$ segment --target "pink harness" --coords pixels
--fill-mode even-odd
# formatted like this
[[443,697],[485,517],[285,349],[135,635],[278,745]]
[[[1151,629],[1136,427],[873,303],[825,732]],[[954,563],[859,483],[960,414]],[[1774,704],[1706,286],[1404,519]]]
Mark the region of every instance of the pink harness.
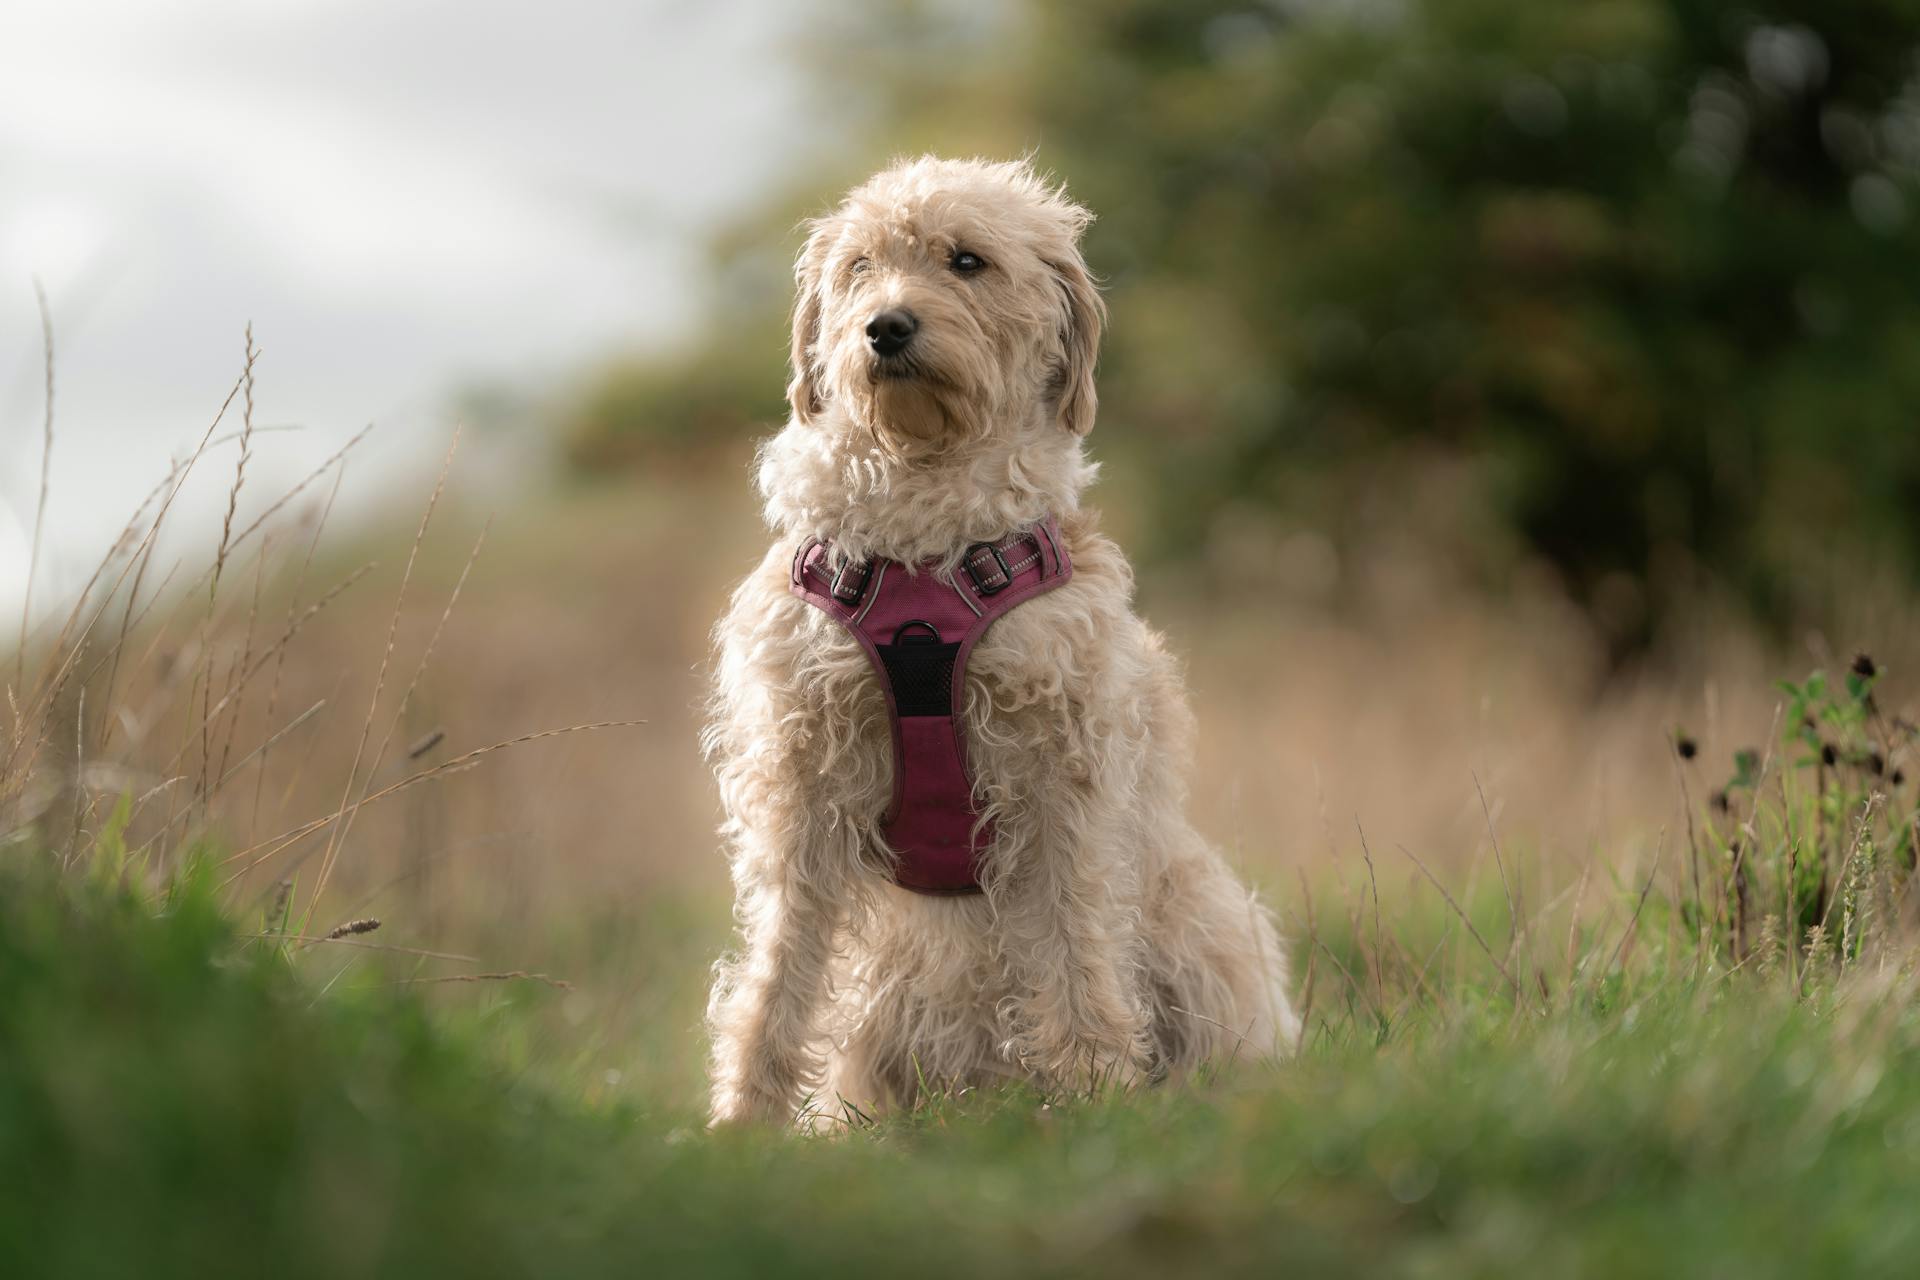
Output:
[[829,543],[813,538],[801,544],[792,561],[791,590],[844,625],[864,647],[887,696],[893,741],[895,788],[881,831],[898,855],[896,883],[925,895],[979,893],[975,862],[992,838],[991,823],[979,821],[966,762],[962,717],[966,664],[974,644],[991,623],[1018,604],[1068,582],[1073,570],[1056,522],[1050,517],[997,543],[978,543],[966,550],[958,572],[946,576],[927,563],[912,571],[897,561],[877,559],[833,569]]

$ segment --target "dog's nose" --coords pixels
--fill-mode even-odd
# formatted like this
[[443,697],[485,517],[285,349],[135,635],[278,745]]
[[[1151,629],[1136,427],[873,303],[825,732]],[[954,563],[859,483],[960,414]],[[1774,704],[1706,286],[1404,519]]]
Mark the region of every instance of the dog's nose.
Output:
[[876,313],[866,325],[866,332],[873,350],[881,356],[892,356],[904,349],[918,330],[917,318],[908,310],[895,308]]

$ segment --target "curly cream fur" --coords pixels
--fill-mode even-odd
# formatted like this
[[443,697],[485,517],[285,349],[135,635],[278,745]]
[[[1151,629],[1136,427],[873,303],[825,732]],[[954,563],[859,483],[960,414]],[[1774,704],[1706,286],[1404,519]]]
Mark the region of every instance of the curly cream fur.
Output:
[[[813,225],[797,265],[790,423],[761,449],[757,476],[775,541],[715,629],[719,657],[706,745],[720,785],[743,947],[719,963],[708,1011],[714,1120],[789,1120],[809,1106],[836,1114],[842,1099],[866,1110],[910,1100],[920,1082],[966,1085],[1020,1077],[1053,1086],[1181,1072],[1200,1062],[1284,1053],[1299,1034],[1273,921],[1186,819],[1184,774],[1194,731],[1177,662],[1131,608],[1132,571],[1079,501],[1096,473],[1082,446],[1095,412],[1093,368],[1105,311],[1077,247],[1090,215],[1023,164],[920,158],[877,175]],[[979,806],[995,823],[978,898],[926,898],[892,886],[880,822],[893,793],[891,741],[884,698],[866,655],[840,624],[788,593],[789,558],[804,536],[828,538],[840,556],[955,565],[965,547],[1031,524],[1057,514],[1076,569],[1071,581],[996,620],[971,653],[964,693],[966,743]],[[903,306],[920,318],[910,377],[881,377],[864,334],[869,316]],[[962,248],[985,259],[987,269],[964,277],[948,265]]]

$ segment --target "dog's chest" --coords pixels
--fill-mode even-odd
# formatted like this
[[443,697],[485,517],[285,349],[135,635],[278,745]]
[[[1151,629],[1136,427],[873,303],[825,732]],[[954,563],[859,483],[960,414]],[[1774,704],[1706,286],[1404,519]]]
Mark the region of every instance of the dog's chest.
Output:
[[[982,860],[992,846],[996,823],[990,795],[1000,789],[990,763],[1017,734],[1010,728],[1034,702],[1042,682],[1015,682],[1017,646],[1005,641],[1045,598],[1070,582],[1074,573],[1055,522],[1049,519],[995,543],[975,543],[954,568],[835,558],[828,544],[813,539],[795,551],[790,592],[807,603],[849,642],[839,649],[827,695],[843,690],[863,662],[861,733],[865,753],[891,748],[891,793],[878,824],[886,844],[897,854],[894,880],[906,888],[933,894],[978,892]],[[835,707],[823,701],[817,712],[830,721]]]

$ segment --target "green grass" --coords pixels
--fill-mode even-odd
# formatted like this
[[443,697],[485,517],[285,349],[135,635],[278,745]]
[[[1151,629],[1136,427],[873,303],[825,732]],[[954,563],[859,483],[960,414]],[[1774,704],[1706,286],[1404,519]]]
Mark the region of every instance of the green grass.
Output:
[[1566,1000],[1551,1014],[1514,1014],[1497,987],[1457,992],[1446,1015],[1398,1023],[1379,1045],[1354,1022],[1332,1023],[1296,1064],[1178,1088],[1049,1103],[1026,1091],[959,1097],[837,1139],[703,1131],[679,1076],[650,1077],[644,1056],[615,1101],[593,1104],[560,1073],[524,1070],[524,1039],[569,997],[518,988],[454,1015],[416,989],[381,984],[379,965],[318,990],[324,970],[230,922],[209,887],[189,875],[156,901],[94,882],[14,870],[0,880],[0,1268],[3,1276],[844,1274],[985,1275],[1228,1273],[1313,1275],[1909,1275],[1920,1252],[1920,1018],[1902,981],[1857,977],[1801,1000],[1743,974],[1643,984],[1608,1001]]
[[[208,844],[252,842],[221,820],[219,767],[198,728],[245,683],[203,658],[141,750],[85,731],[123,721],[82,628],[53,640],[34,680],[10,694],[0,753],[0,1277],[834,1275],[988,1276],[1216,1274],[1342,1276],[1912,1275],[1920,1249],[1920,1019],[1915,990],[1919,727],[1881,708],[1874,664],[1788,686],[1777,736],[1720,772],[1683,733],[1674,740],[1685,827],[1583,860],[1546,852],[1432,875],[1382,848],[1283,893],[1311,1033],[1299,1059],[1153,1088],[1049,1099],[1025,1089],[946,1096],[834,1138],[703,1128],[699,1012],[706,973],[726,934],[724,903],[598,900],[544,916],[487,910],[501,887],[459,882],[398,917],[371,940],[469,953],[473,960],[290,942],[261,920],[261,890],[194,867]],[[186,821],[68,776],[83,759],[170,787],[199,776]],[[352,914],[291,857],[270,869],[298,882],[287,918],[319,931]],[[431,982],[478,970],[540,969],[572,982]],[[180,632],[213,634],[212,598]],[[110,626],[119,586],[92,597]]]

